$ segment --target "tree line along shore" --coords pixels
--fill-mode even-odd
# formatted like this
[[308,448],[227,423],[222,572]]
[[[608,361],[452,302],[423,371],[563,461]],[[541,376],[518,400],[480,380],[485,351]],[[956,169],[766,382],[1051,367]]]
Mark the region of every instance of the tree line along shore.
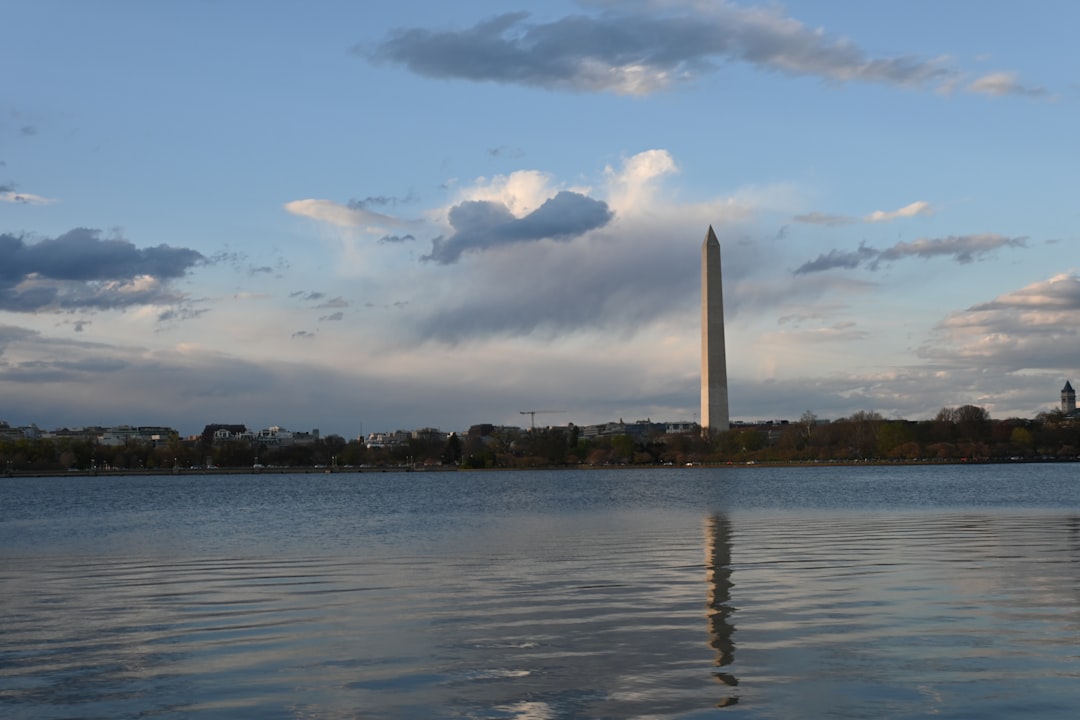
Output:
[[1056,410],[1029,419],[1013,418],[994,421],[982,407],[943,408],[933,419],[917,421],[887,419],[874,412],[858,412],[847,418],[823,423],[810,411],[793,423],[735,426],[725,432],[583,438],[577,426],[493,430],[490,434],[417,438],[389,447],[368,447],[364,442],[330,435],[307,444],[268,446],[232,441],[213,443],[185,441],[176,436],[156,445],[134,441],[108,447],[85,439],[0,439],[0,473],[9,475],[110,474],[189,472],[333,472],[402,469],[406,470],[755,464],[989,462],[1076,460],[1080,454],[1080,419]]

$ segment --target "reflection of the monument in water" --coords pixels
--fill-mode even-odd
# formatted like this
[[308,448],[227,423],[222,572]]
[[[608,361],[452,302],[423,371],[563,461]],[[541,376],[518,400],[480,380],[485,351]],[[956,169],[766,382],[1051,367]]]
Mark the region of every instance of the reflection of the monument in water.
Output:
[[[723,669],[733,662],[735,645],[733,639],[734,627],[731,621],[734,609],[730,604],[730,592],[733,585],[731,563],[731,543],[732,535],[730,522],[722,515],[713,515],[705,520],[706,580],[708,584],[707,607],[707,621],[711,647],[716,651],[714,675],[718,682],[732,688],[738,687],[738,679]],[[719,708],[736,704],[739,698],[734,692],[725,696],[718,704]]]

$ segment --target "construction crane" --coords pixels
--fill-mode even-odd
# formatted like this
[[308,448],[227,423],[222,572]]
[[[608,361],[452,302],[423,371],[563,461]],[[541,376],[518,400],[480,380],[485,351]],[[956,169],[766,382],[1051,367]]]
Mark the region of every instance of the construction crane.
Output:
[[519,411],[519,414],[530,416],[530,430],[535,430],[535,414],[556,414],[566,412],[561,410],[531,410],[529,411]]

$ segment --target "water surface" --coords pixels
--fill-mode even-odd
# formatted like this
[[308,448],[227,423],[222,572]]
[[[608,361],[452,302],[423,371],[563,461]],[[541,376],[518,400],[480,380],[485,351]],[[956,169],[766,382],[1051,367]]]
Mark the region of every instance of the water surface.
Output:
[[1080,466],[1067,465],[668,469],[659,470],[7,479],[0,481],[0,715],[6,718],[641,718],[952,717],[956,718],[1075,717],[1080,693]]

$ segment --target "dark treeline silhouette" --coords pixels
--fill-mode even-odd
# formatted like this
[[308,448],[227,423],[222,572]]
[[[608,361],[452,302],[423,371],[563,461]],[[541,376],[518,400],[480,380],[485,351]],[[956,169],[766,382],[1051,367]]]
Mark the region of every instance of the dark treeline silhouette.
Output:
[[1014,418],[994,421],[982,407],[969,405],[943,409],[931,420],[912,421],[884,418],[876,412],[858,412],[849,417],[823,423],[809,410],[797,421],[776,424],[733,426],[728,432],[658,435],[636,438],[626,435],[585,438],[577,426],[528,429],[502,429],[483,436],[418,439],[387,447],[372,447],[334,435],[301,444],[269,446],[239,441],[214,443],[203,440],[191,442],[175,437],[156,445],[132,441],[119,445],[103,445],[82,438],[0,440],[0,472],[142,470],[266,467],[348,469],[410,467],[516,468],[561,466],[664,465],[765,462],[904,462],[1043,460],[1079,459],[1080,453],[1080,420],[1055,410],[1030,419]]
[[741,462],[894,462],[1028,460],[1075,459],[1080,453],[1080,421],[1056,411],[1041,414],[1034,419],[992,420],[983,408],[969,405],[942,409],[933,419],[923,421],[889,420],[874,412],[858,412],[847,418],[822,423],[809,411],[794,423],[734,426],[728,431],[705,437],[698,433],[655,436],[636,440],[627,435],[586,440],[563,428],[537,430],[507,443],[466,441],[462,451],[464,467],[498,467],[559,465],[684,464]]

